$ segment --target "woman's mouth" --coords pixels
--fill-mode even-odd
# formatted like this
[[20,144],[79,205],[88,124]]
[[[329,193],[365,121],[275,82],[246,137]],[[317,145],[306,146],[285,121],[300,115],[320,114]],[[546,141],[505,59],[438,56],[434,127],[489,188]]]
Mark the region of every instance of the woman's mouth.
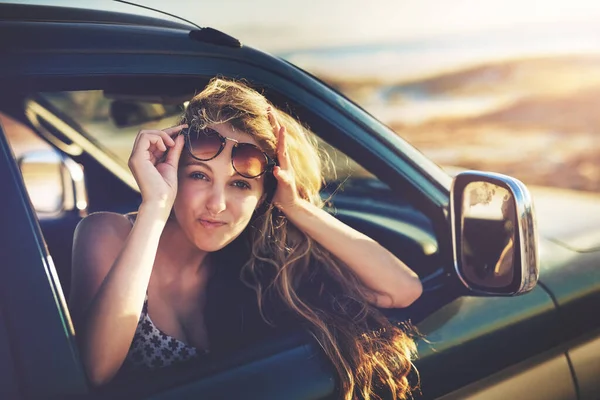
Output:
[[226,223],[221,221],[215,220],[204,219],[200,219],[200,222],[202,226],[208,229],[213,229],[226,225]]

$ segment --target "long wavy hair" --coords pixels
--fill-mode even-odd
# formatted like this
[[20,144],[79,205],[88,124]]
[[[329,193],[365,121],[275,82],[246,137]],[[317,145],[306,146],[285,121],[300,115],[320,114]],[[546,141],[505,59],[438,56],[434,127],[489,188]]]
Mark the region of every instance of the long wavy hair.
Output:
[[[247,249],[246,260],[241,270],[241,280],[256,291],[259,309],[266,322],[276,324],[263,311],[269,302],[279,302],[299,320],[316,340],[337,371],[341,385],[340,390],[345,400],[360,398],[367,400],[383,398],[402,399],[409,397],[412,389],[407,377],[412,368],[412,360],[416,355],[416,346],[408,326],[392,324],[369,300],[370,293],[351,269],[286,219],[284,214],[269,202],[275,190],[276,181],[271,173],[265,176],[266,201],[258,208],[242,238]],[[263,150],[272,157],[276,158],[276,138],[267,116],[267,108],[271,107],[281,124],[286,127],[288,152],[294,172],[297,189],[300,197],[320,207],[324,205],[319,193],[323,180],[324,163],[318,149],[314,134],[288,114],[276,108],[261,94],[249,87],[245,82],[213,78],[202,92],[192,98],[182,120],[198,130],[212,124],[227,123],[234,129],[242,131],[252,136]]]

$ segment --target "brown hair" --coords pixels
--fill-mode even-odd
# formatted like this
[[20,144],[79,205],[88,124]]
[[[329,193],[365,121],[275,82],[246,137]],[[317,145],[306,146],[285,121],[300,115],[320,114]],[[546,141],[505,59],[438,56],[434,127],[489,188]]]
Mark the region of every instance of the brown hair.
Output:
[[[242,280],[256,291],[260,310],[267,322],[272,323],[262,311],[267,302],[278,301],[294,313],[320,345],[335,368],[340,379],[343,398],[347,400],[360,397],[366,400],[380,398],[405,399],[411,391],[407,376],[413,366],[411,361],[416,355],[416,345],[403,327],[392,323],[374,306],[368,301],[370,294],[353,271],[320,245],[286,219],[284,214],[267,201],[258,211],[244,234],[249,248],[248,258],[242,269]],[[322,182],[323,163],[313,134],[288,114],[275,108],[265,97],[242,82],[213,78],[202,92],[193,97],[186,110],[184,121],[197,129],[213,124],[228,123],[235,129],[252,135],[262,149],[272,157],[276,156],[276,139],[267,117],[267,108],[271,107],[281,124],[285,126],[289,157],[293,166],[299,196],[322,208],[323,204],[319,194]],[[265,182],[265,190],[271,196],[275,188],[275,179],[270,173]]]

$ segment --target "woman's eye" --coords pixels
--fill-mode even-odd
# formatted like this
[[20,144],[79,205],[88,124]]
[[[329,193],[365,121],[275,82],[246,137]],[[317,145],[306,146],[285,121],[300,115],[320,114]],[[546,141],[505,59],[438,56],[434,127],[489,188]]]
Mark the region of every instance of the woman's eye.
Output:
[[231,184],[235,187],[242,189],[250,189],[250,185],[245,181],[238,180],[240,181],[236,181]]
[[204,173],[195,171],[195,172],[190,173],[190,177],[195,180],[207,180],[207,178],[205,174]]

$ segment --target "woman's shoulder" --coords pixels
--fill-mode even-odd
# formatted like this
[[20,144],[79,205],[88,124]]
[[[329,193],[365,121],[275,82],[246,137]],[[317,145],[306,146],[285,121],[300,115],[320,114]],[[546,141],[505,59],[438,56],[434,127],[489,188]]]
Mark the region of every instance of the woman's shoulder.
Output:
[[131,230],[135,217],[130,217],[131,214],[122,214],[104,211],[92,213],[82,219],[78,224],[75,231],[75,237],[88,236],[102,236],[107,235],[119,237],[126,237]]

